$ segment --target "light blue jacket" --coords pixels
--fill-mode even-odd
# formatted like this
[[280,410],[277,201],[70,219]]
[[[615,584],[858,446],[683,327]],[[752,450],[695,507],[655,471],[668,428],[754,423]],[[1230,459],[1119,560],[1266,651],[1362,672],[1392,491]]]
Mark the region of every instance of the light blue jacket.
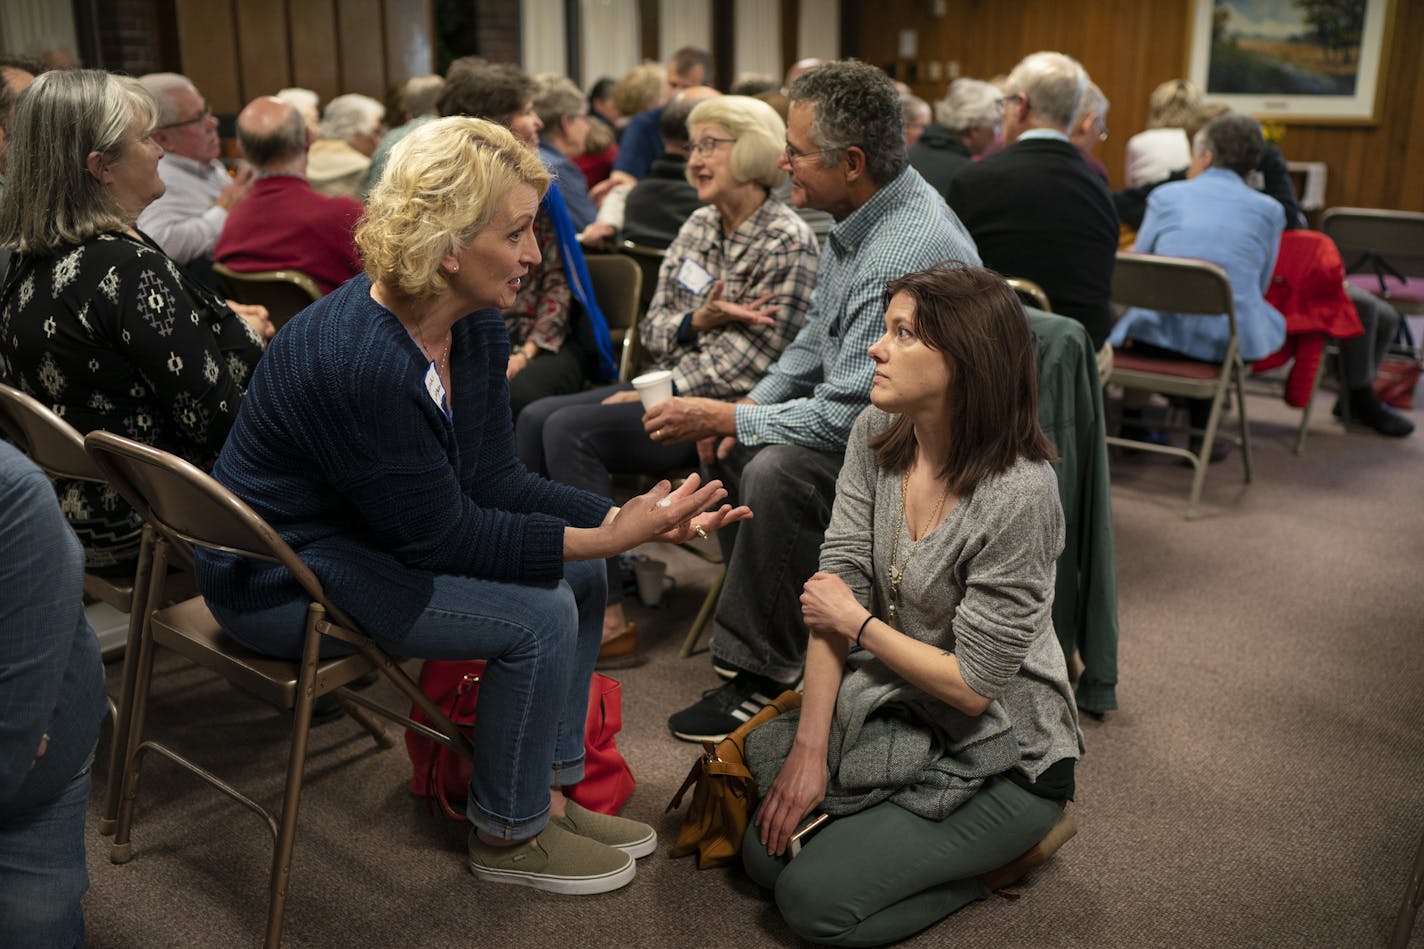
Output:
[[[1218,264],[1227,272],[1232,285],[1241,354],[1246,362],[1261,359],[1279,349],[1285,340],[1285,318],[1263,298],[1270,282],[1285,222],[1283,209],[1278,201],[1249,187],[1240,176],[1226,169],[1208,168],[1193,179],[1164,185],[1152,191],[1134,248],[1136,252],[1202,259]],[[1116,323],[1108,340],[1117,347],[1129,338],[1170,349],[1198,359],[1216,361],[1223,359],[1230,334],[1226,318],[1177,318],[1173,315],[1133,307]]]

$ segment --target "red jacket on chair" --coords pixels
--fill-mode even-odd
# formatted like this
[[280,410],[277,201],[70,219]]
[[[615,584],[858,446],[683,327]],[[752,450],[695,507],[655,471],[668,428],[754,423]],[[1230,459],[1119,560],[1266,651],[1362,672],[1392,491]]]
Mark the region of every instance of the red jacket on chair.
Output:
[[1322,233],[1306,230],[1287,230],[1283,234],[1271,284],[1266,293],[1266,300],[1286,317],[1287,338],[1281,349],[1252,366],[1253,372],[1262,372],[1294,361],[1286,382],[1285,401],[1293,407],[1305,407],[1327,338],[1348,338],[1362,334],[1363,329],[1355,309],[1345,292],[1343,263],[1333,242]]

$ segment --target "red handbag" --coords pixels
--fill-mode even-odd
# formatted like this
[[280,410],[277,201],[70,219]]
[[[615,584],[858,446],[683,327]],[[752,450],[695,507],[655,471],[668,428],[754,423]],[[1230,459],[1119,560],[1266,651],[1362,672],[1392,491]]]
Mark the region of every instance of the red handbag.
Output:
[[[567,791],[569,797],[588,809],[610,814],[616,813],[631,795],[636,783],[626,761],[616,747],[614,738],[621,729],[621,685],[615,680],[596,672],[591,679],[585,734],[585,778]],[[446,815],[455,820],[467,820],[464,811],[472,767],[469,761],[423,735],[407,729],[405,740],[413,768],[410,790],[413,795],[432,799]],[[430,661],[424,662],[418,679],[420,689],[469,737],[472,733],[480,681],[486,663],[482,660],[450,661]],[[411,719],[422,724],[432,724],[417,706],[412,708]]]
[[1424,369],[1424,364],[1416,357],[1390,353],[1382,361],[1372,386],[1378,398],[1383,402],[1396,408],[1410,410],[1414,409],[1414,393]]

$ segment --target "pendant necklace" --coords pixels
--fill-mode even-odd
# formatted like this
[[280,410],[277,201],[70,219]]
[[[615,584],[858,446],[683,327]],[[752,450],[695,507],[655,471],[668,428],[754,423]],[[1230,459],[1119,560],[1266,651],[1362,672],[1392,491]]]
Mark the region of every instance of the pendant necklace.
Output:
[[901,581],[922,540],[938,524],[943,507],[947,500],[949,489],[948,482],[924,530],[917,539],[912,539],[903,565],[898,562],[898,556],[901,528],[908,534],[910,530],[906,510],[906,499],[909,483],[909,468],[902,475],[899,521],[893,544],[888,579],[890,590],[890,601],[888,605],[888,622],[897,628],[899,592]]

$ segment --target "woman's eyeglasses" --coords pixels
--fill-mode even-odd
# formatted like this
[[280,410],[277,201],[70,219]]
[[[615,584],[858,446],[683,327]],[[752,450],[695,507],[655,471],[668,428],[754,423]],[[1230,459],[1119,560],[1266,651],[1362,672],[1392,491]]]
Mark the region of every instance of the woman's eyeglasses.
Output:
[[733,144],[738,140],[734,138],[722,138],[707,136],[691,144],[691,151],[695,154],[706,156],[713,154],[720,145],[725,144]]

